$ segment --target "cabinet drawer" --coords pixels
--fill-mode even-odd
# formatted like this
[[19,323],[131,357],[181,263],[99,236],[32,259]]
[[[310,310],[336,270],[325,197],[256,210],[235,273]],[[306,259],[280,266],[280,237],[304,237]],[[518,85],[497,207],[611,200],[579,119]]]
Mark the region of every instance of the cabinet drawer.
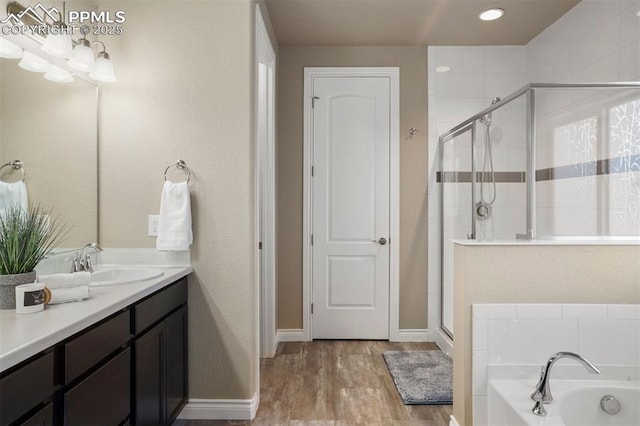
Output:
[[65,405],[65,424],[70,426],[79,425],[117,425],[126,420],[130,412],[130,367],[131,351],[129,347],[124,351],[115,357],[94,373],[74,387],[64,395]]
[[146,329],[152,325],[165,315],[187,301],[187,293],[186,278],[183,278],[174,284],[162,290],[143,301],[135,305],[135,333],[137,334]]
[[69,342],[65,344],[66,379],[65,383],[68,383],[109,355],[127,343],[130,336],[130,312],[127,310],[99,325]]
[[50,397],[54,391],[55,384],[54,373],[54,353],[50,352],[18,369],[0,380],[0,405],[2,408],[0,411],[0,424],[3,425],[9,424],[19,418],[44,400]]

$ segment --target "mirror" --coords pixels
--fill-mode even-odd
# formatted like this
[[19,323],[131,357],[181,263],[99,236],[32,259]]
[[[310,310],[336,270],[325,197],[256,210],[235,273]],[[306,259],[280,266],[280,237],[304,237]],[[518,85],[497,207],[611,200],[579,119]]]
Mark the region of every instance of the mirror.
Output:
[[[53,208],[53,214],[72,227],[62,246],[75,248],[98,239],[98,189],[97,184],[98,88],[78,78],[72,83],[55,83],[44,79],[42,74],[27,71],[18,67],[19,60],[0,58],[0,165],[16,160],[22,160],[26,176],[25,180],[30,203]],[[21,178],[21,172],[5,166],[0,172],[0,178],[4,181],[15,181]]]

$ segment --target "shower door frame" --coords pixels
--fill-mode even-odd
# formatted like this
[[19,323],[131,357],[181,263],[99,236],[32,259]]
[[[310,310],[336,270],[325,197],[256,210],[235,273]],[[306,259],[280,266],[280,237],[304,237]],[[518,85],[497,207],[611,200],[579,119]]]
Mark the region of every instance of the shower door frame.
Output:
[[601,88],[640,89],[640,82],[626,82],[618,83],[613,82],[609,83],[579,83],[575,84],[553,83],[530,83],[499,101],[476,114],[439,136],[438,141],[440,181],[442,185],[440,192],[440,248],[441,260],[440,283],[440,328],[453,342],[454,338],[453,332],[444,326],[444,194],[445,175],[443,170],[444,160],[444,148],[445,144],[471,130],[471,183],[472,187],[471,214],[471,233],[467,235],[468,240],[476,240],[476,222],[474,212],[476,201],[475,189],[477,182],[475,157],[477,132],[476,127],[477,121],[494,111],[525,95],[526,99],[526,147],[526,168],[525,173],[526,195],[526,234],[516,234],[516,239],[532,241],[536,239],[536,148],[535,144],[536,136],[536,89],[572,89],[589,88],[596,89]]

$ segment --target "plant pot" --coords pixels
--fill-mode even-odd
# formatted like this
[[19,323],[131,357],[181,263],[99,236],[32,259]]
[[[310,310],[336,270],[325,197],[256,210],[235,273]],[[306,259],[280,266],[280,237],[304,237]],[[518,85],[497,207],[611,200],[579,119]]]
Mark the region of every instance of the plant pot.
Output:
[[16,309],[15,292],[15,288],[17,285],[36,282],[36,271],[26,273],[9,275],[0,275],[0,310]]

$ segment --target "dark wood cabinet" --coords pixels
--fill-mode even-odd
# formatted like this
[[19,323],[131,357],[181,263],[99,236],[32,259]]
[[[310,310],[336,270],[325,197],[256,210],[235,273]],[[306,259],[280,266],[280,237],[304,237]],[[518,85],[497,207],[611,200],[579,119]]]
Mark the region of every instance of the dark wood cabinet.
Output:
[[50,399],[56,388],[56,379],[54,375],[54,350],[49,350],[44,355],[36,356],[21,364],[16,368],[4,374],[0,381],[0,425],[12,424],[32,410]]
[[[146,324],[156,324],[137,338],[134,345],[135,355],[136,373],[141,372],[136,378],[134,424],[139,425],[168,425],[172,423],[186,403],[187,397],[187,371],[184,367],[187,363],[187,323],[186,294],[180,286],[168,289],[167,294],[172,294],[172,303],[168,303],[164,296],[142,302],[135,309],[137,321],[139,311],[143,311]],[[181,304],[175,304],[175,300],[184,300]],[[163,316],[166,311],[171,313],[167,316]],[[156,321],[148,321],[155,316]],[[177,306],[178,310],[170,311]],[[159,323],[157,318],[163,318]]]
[[38,426],[61,425],[158,425],[171,424],[187,402],[188,391],[187,380],[187,281],[185,277],[57,344],[39,354],[0,374],[0,425],[20,424]]
[[23,422],[24,426],[54,426],[53,403],[48,403],[45,407],[41,409],[34,414]]
[[131,355],[131,350],[129,347],[102,366],[95,372],[72,388],[64,394],[64,425],[89,425],[102,426],[119,425],[128,419],[130,411]]

